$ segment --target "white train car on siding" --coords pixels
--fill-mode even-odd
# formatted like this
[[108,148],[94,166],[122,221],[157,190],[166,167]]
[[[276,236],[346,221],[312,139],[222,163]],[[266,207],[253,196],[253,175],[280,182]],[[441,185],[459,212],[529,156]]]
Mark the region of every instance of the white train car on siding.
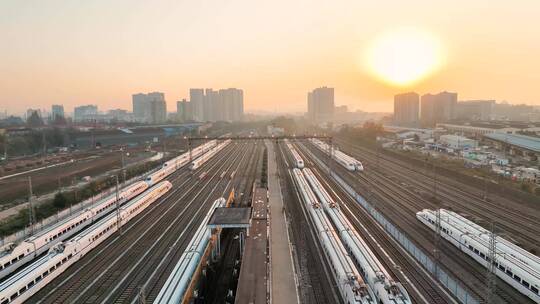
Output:
[[[25,301],[58,276],[69,267],[114,233],[119,228],[117,214],[113,213],[102,219],[93,226],[86,230],[67,242],[60,242],[50,249],[47,255],[39,259],[0,284],[0,304],[17,304]],[[162,196],[172,188],[172,183],[165,181],[146,191],[137,198],[120,208],[120,223],[126,223],[133,218]]]
[[[490,232],[469,220],[454,212],[443,209],[440,209],[440,232],[441,236],[482,265],[487,268],[491,263],[495,263],[495,272],[498,277],[537,303],[540,303],[540,258],[529,253],[524,253],[523,249],[500,237],[496,237],[496,250],[495,261],[490,261],[489,246]],[[436,230],[436,211],[425,209],[417,213],[417,219],[427,226],[432,230]]]
[[388,271],[369,247],[365,241],[359,234],[340,209],[338,203],[333,199],[310,169],[306,168],[303,172],[306,179],[332,221],[346,248],[363,276],[364,280],[371,289],[378,303],[385,304],[410,304],[412,303],[407,291],[400,282],[394,280],[390,275]]
[[296,167],[300,169],[304,168],[304,161],[292,144],[290,143],[288,139],[285,139],[285,143],[292,157]]
[[[146,183],[150,186],[154,185],[167,177],[173,173],[178,169],[184,166],[189,163],[190,159],[190,153],[187,152],[173,159],[166,162],[162,167],[162,168],[148,175],[145,179]],[[191,150],[191,161],[215,148],[217,142],[216,140],[212,140]]]
[[330,221],[326,216],[315,195],[309,186],[301,170],[296,168],[292,170],[293,180],[297,186],[301,198],[313,222],[325,254],[330,264],[332,273],[336,281],[341,297],[345,303],[372,304],[376,303],[373,293],[366,285],[340,239],[339,238]]
[[[361,162],[354,158],[341,151],[336,148],[332,151],[333,153],[333,159],[335,160],[349,171],[363,171],[364,168]],[[310,139],[311,143],[312,143],[320,150],[326,154],[330,153],[330,146],[324,142],[317,139]]]
[[[84,228],[93,223],[109,211],[115,208],[116,204],[116,194],[115,192],[85,209],[80,211],[65,219],[35,234],[18,244],[7,248],[0,256],[0,279],[10,274],[21,266],[47,251],[55,244],[70,237]],[[148,188],[147,184],[143,182],[137,182],[119,190],[119,200],[121,204],[140,194]]]
[[197,169],[205,163],[215,155],[229,144],[231,143],[231,139],[228,139],[219,144],[203,154],[197,159],[193,160],[189,166],[190,170],[195,170]]

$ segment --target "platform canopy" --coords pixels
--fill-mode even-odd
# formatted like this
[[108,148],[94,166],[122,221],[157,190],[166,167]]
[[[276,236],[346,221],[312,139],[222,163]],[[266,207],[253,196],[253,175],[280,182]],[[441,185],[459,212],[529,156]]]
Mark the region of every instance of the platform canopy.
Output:
[[251,208],[232,208],[222,207],[220,208],[216,208],[210,219],[208,223],[209,228],[250,228]]

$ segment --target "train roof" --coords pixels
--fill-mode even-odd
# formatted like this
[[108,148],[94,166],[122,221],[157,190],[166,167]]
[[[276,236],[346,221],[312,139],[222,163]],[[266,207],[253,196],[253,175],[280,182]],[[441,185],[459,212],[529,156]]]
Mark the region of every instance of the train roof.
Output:
[[48,253],[44,256],[40,258],[26,267],[17,272],[6,280],[0,283],[0,293],[6,289],[10,287],[28,275],[35,272],[38,268],[47,263],[50,259],[58,254],[57,252],[53,251]]

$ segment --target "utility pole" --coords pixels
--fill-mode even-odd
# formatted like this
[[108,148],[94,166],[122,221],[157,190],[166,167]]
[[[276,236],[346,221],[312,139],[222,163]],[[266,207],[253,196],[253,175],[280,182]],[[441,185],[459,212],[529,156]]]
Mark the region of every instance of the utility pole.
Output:
[[119,188],[118,175],[115,175],[116,185],[115,189],[116,195],[116,206],[117,220],[118,230],[121,236],[123,233],[122,234],[121,223],[120,207],[119,194]]
[[34,217],[33,206],[33,193],[31,177],[29,175],[28,179],[29,191],[29,197],[28,201],[29,209],[29,220],[30,234],[33,234]]
[[439,275],[440,253],[440,243],[441,237],[440,233],[441,229],[441,209],[437,207],[436,212],[435,230],[434,239],[434,247],[433,251],[434,263],[434,273],[436,279],[437,277],[437,280]]
[[488,196],[487,185],[487,180],[485,174],[483,177],[484,185],[483,200],[486,201],[487,201]]
[[8,148],[8,135],[6,131],[4,138],[4,161],[7,162],[8,158],[7,150]]
[[496,240],[495,227],[495,223],[492,221],[490,225],[490,232],[489,245],[488,260],[489,264],[487,268],[488,269],[487,278],[487,290],[486,303],[494,303],[494,295],[496,291],[496,279],[495,275],[496,269],[496,263],[497,259],[496,254]]
[[376,143],[377,144],[376,149],[376,162],[377,170],[381,169],[379,167],[380,153],[378,144]]
[[46,142],[45,131],[43,128],[42,133],[42,138],[43,150],[43,154],[45,158],[47,154],[47,147]]
[[126,173],[125,166],[124,155],[124,151],[123,147],[120,148],[121,156],[121,162],[123,177],[123,182],[125,185],[126,181]]
[[433,163],[433,197],[435,202],[437,202],[437,177],[435,161]]
[[190,136],[189,138],[188,136],[188,147],[189,157],[189,161],[192,162],[192,151],[191,144],[192,146],[191,140]]
[[162,159],[162,165],[165,161],[165,157],[166,145],[165,139],[164,138],[162,143],[163,145],[163,149],[162,154],[163,152]]

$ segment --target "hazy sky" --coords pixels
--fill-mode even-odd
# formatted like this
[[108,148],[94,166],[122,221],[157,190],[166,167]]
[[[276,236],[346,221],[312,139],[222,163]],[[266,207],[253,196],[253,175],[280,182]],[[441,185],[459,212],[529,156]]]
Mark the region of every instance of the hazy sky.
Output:
[[[412,90],[422,93],[446,90],[458,92],[460,99],[478,99],[485,98],[540,105],[540,0],[468,0],[436,1],[430,0],[328,1],[236,0],[206,1],[200,0],[108,1],[0,0],[0,111],[18,112],[30,107],[50,108],[53,103],[64,104],[68,112],[75,104],[93,103],[102,109],[119,108],[131,109],[131,93],[151,91],[165,91],[169,111],[175,111],[175,100],[188,97],[189,87],[243,88],[247,110],[298,111],[306,109],[306,91],[324,85],[335,87],[336,103],[371,111],[388,111],[392,109],[392,98],[395,93]],[[369,43],[383,32],[404,26],[422,29],[430,32],[442,42],[447,58],[446,63],[439,71],[413,86],[402,88],[385,84],[371,75],[361,63]]]

